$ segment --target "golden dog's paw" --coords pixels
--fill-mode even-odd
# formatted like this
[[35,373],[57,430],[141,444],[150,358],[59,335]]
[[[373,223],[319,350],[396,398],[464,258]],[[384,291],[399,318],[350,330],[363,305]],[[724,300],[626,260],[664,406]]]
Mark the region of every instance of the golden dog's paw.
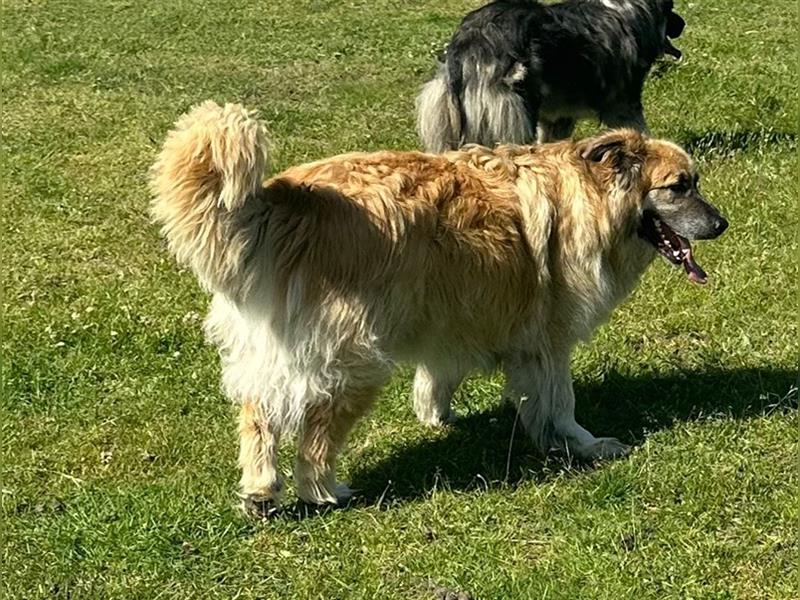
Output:
[[277,515],[280,506],[278,501],[274,498],[256,495],[242,495],[241,498],[240,508],[248,518],[263,520],[271,518]]
[[326,481],[310,480],[302,480],[298,485],[298,495],[299,499],[307,504],[322,506],[345,506],[349,501],[357,492],[344,484],[338,484]]
[[424,417],[419,417],[419,421],[424,425],[434,428],[439,428],[454,424],[458,421],[459,417],[455,412],[451,410],[445,415],[431,415]]
[[335,488],[335,495],[337,500],[337,504],[340,506],[347,504],[358,492],[358,490],[355,490],[344,484],[337,484]]

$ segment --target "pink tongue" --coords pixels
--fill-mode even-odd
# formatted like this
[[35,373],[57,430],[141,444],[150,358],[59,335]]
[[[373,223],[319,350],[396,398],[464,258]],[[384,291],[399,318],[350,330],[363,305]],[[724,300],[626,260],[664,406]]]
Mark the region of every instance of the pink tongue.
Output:
[[688,249],[683,259],[683,266],[691,282],[703,285],[707,283],[707,275],[699,265],[694,261],[691,249]]

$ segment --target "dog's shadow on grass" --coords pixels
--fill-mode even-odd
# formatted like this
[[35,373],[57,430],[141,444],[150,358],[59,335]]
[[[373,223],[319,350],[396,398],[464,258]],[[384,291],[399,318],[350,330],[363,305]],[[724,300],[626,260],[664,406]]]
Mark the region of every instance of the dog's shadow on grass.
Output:
[[758,151],[777,146],[785,146],[789,149],[796,149],[796,133],[766,130],[760,131],[744,130],[742,131],[715,131],[695,132],[685,131],[678,135],[677,141],[686,151],[695,156],[731,156],[740,153],[754,150]]
[[[537,453],[516,420],[514,410],[506,404],[485,412],[466,415],[439,435],[411,445],[398,445],[384,458],[374,461],[365,456],[365,465],[351,468],[349,476],[352,485],[361,491],[356,504],[371,505],[402,502],[426,497],[440,485],[452,490],[474,490],[501,482],[511,485],[524,481],[546,479],[569,467],[569,460],[544,458]],[[575,383],[579,422],[597,435],[614,436],[631,445],[640,444],[648,433],[667,428],[678,422],[692,421],[715,415],[744,419],[778,410],[792,410],[797,408],[796,374],[788,371],[750,370],[689,372],[666,376],[629,377],[616,373],[609,374],[601,384]]]

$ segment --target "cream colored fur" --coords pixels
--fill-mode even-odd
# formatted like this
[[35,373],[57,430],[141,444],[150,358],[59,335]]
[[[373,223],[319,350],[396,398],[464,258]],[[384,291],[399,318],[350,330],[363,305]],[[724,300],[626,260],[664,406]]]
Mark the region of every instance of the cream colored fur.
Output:
[[[450,398],[464,376],[473,370],[502,368],[507,375],[507,396],[519,409],[522,423],[542,451],[556,446],[588,459],[620,456],[626,447],[613,438],[596,438],[576,423],[569,360],[572,347],[591,332],[631,290],[655,252],[635,234],[645,193],[690,160],[679,148],[627,130],[580,142],[490,149],[474,146],[440,156],[409,151],[343,155],[292,168],[260,184],[268,155],[262,126],[242,107],[205,102],[183,117],[168,137],[152,173],[153,212],[178,260],[189,265],[213,296],[205,331],[221,351],[225,391],[242,406],[240,459],[244,501],[254,511],[277,501],[282,487],[275,462],[281,434],[299,433],[295,478],[300,498],[315,503],[338,502],[349,493],[335,478],[335,459],[352,425],[369,407],[399,360],[420,365],[414,382],[414,409],[421,420],[434,426],[450,419]],[[598,147],[601,161],[583,158]]]

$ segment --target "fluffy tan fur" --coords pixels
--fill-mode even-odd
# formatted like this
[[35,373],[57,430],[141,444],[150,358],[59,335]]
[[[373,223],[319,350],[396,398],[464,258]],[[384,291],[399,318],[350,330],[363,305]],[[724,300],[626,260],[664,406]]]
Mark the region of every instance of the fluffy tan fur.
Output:
[[153,212],[178,260],[189,265],[214,296],[205,329],[222,352],[224,389],[242,406],[241,441],[242,493],[251,509],[277,500],[282,486],[274,461],[281,432],[300,432],[296,476],[299,497],[314,503],[338,502],[349,493],[335,478],[335,459],[352,425],[371,405],[395,363],[407,360],[419,366],[414,384],[414,408],[421,421],[436,425],[450,418],[450,396],[470,370],[501,367],[507,375],[507,397],[517,405],[523,425],[541,449],[560,447],[585,458],[613,457],[625,452],[625,446],[613,438],[596,438],[576,423],[569,361],[572,347],[591,333],[627,295],[654,256],[654,248],[636,235],[646,193],[691,166],[688,156],[677,147],[624,129],[584,141],[532,146],[471,147],[441,155],[402,151],[343,155],[292,168],[260,184],[267,155],[263,129],[253,116],[236,104],[222,107],[207,101],[182,118],[168,138],[152,172]]

